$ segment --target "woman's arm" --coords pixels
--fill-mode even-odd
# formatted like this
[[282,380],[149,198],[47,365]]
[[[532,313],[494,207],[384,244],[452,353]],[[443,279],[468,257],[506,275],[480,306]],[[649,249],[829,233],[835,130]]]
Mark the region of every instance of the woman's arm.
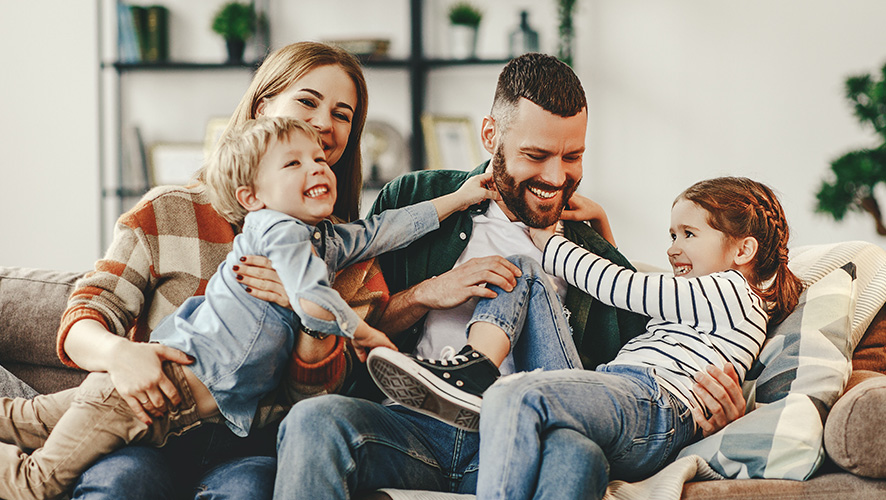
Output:
[[148,424],[152,421],[148,414],[158,417],[167,411],[166,399],[174,406],[178,405],[181,399],[175,387],[162,371],[161,367],[162,361],[170,361],[182,364],[189,364],[193,362],[184,352],[158,344],[138,343],[113,334],[106,330],[103,324],[95,320],[85,319],[72,324],[64,343],[64,349],[72,361],[82,368],[91,371],[108,372],[116,389],[139,419]]

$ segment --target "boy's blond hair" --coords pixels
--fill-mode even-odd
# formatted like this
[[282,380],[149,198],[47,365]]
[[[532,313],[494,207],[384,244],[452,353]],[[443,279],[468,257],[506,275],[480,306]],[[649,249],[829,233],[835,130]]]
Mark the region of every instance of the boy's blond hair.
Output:
[[280,117],[261,117],[246,121],[241,125],[227,131],[216,145],[205,167],[204,177],[212,207],[230,223],[241,226],[248,212],[237,200],[236,191],[241,186],[253,187],[259,168],[259,163],[265,154],[272,139],[285,140],[295,131],[300,131],[322,146],[320,135],[312,126],[302,120]]

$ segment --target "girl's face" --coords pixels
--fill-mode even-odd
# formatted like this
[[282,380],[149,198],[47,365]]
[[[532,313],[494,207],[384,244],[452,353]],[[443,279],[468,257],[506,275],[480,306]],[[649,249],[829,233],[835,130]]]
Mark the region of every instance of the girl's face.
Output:
[[354,83],[344,70],[338,65],[326,65],[314,68],[297,80],[282,92],[272,97],[263,99],[257,109],[259,115],[274,117],[281,116],[301,119],[309,123],[320,132],[324,150],[329,165],[335,165],[341,157],[347,146],[353,118],[357,107],[357,93]]
[[672,207],[670,231],[672,243],[668,251],[668,256],[675,276],[696,277],[737,268],[734,262],[739,249],[739,242],[734,242],[723,233],[711,227],[708,223],[707,212],[695,203],[681,198]]

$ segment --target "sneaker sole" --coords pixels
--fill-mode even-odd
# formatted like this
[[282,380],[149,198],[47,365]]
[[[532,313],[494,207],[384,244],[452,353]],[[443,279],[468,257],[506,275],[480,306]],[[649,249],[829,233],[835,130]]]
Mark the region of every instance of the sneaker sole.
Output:
[[398,403],[461,429],[474,432],[479,430],[480,411],[482,399],[451,386],[426,369],[416,364],[404,355],[385,348],[377,348],[372,350],[367,361],[367,367],[374,381],[385,394]]

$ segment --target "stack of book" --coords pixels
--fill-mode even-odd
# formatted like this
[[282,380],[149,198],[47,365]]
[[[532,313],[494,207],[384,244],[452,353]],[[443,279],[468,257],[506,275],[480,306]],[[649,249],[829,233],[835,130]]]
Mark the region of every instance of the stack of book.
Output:
[[158,5],[144,6],[127,4],[123,2],[117,2],[118,24],[118,49],[120,62],[126,63],[167,61],[168,57],[168,9],[164,6]]

